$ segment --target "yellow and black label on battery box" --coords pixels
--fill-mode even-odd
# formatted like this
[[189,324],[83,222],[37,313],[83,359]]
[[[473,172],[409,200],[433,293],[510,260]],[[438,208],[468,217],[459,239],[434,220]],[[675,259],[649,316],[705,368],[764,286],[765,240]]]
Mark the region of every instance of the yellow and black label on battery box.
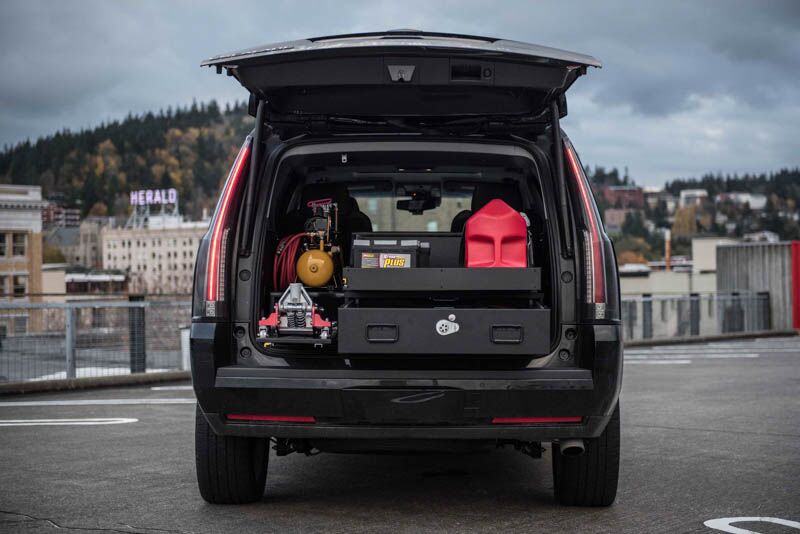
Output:
[[411,268],[411,254],[387,253],[361,252],[361,268]]
[[411,265],[411,254],[381,253],[380,256],[380,262],[381,268],[409,268]]

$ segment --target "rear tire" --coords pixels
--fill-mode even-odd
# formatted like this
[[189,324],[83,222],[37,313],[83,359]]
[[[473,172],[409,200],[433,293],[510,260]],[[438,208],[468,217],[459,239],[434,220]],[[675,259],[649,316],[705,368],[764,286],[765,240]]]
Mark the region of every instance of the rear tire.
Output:
[[213,504],[239,504],[257,502],[263,497],[268,467],[269,438],[253,438],[234,436],[220,436],[215,434],[198,405],[196,409],[195,444],[197,478],[200,493],[204,500]]
[[566,456],[562,455],[558,444],[553,443],[552,452],[553,473],[555,497],[560,504],[579,506],[610,506],[614,501],[617,493],[620,455],[620,412],[618,404],[605,430],[599,437],[584,440],[585,452],[579,456]]

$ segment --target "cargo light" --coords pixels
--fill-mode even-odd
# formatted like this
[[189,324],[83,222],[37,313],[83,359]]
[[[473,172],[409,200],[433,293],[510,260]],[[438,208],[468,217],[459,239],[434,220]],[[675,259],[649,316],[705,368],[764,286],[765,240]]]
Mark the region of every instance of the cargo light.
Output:
[[316,423],[315,417],[311,416],[300,416],[278,415],[243,414],[228,414],[226,419],[236,421],[249,421],[272,422],[295,423]]
[[212,303],[225,297],[220,287],[224,282],[221,270],[223,263],[224,251],[227,241],[226,221],[231,210],[231,203],[250,155],[250,140],[248,137],[239,152],[225,184],[218,209],[212,224],[212,230],[208,255],[206,289],[206,303]]
[[562,416],[560,417],[494,417],[492,420],[492,424],[551,424],[574,423],[582,423],[582,416]]
[[581,203],[588,225],[588,231],[584,231],[584,238],[587,278],[586,298],[588,303],[597,305],[596,318],[604,318],[604,309],[606,301],[604,271],[603,244],[598,216],[594,206],[586,177],[571,143],[565,142],[565,151],[570,170],[578,189]]

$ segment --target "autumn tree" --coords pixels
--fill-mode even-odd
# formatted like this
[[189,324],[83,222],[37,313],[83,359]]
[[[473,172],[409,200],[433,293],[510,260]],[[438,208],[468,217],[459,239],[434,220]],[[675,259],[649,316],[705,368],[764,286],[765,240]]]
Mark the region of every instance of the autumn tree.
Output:
[[676,209],[674,222],[672,226],[672,233],[674,237],[686,237],[694,235],[697,233],[696,211],[694,207]]

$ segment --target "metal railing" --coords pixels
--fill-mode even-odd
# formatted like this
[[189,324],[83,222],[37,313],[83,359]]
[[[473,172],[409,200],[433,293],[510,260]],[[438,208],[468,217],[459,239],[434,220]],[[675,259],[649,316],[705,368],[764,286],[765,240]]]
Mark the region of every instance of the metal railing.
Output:
[[187,299],[163,301],[99,301],[20,303],[0,302],[0,383],[66,378],[92,377],[182,369],[187,368],[181,344],[182,331],[191,324],[191,302]]
[[682,338],[696,336],[707,336],[734,333],[745,333],[771,330],[772,324],[770,314],[770,299],[768,293],[717,293],[681,295],[657,295],[623,296],[621,310],[625,339],[629,340]]
[[[66,378],[93,377],[184,369],[188,369],[188,330],[191,320],[191,303],[189,299],[170,298],[165,300],[130,301],[126,300],[28,303],[0,302],[0,383]],[[644,295],[624,297],[621,302],[625,340],[658,339],[762,331],[771,329],[769,294],[765,293],[727,293],[723,294],[695,294],[679,296]]]

